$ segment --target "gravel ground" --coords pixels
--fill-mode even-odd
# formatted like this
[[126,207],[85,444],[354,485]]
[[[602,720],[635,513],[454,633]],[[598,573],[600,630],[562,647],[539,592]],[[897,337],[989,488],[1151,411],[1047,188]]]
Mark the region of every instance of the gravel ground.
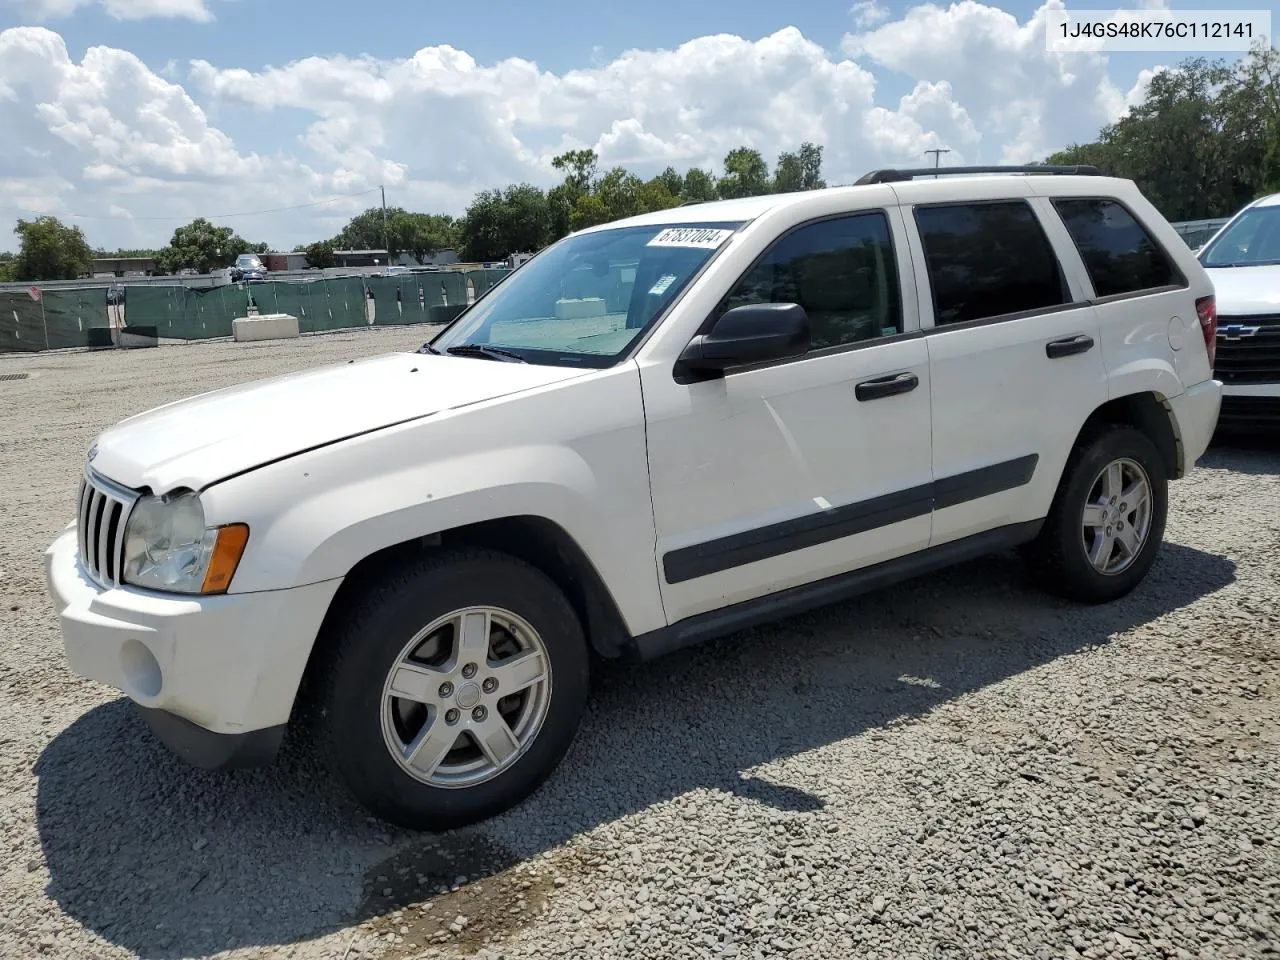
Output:
[[1144,586],[1120,603],[1098,608],[1071,607],[1030,589],[1015,559],[999,557],[633,669],[604,668],[581,736],[568,760],[539,795],[503,818],[444,837],[411,836],[367,819],[293,749],[269,770],[212,775],[185,767],[156,743],[120,698],[67,672],[42,579],[41,552],[70,517],[79,461],[96,431],[128,414],[198,391],[330,360],[417,346],[421,328],[316,336],[285,344],[212,343],[141,351],[0,357],[0,374],[32,372],[30,380],[1,381],[0,629],[8,654],[1,668],[0,957],[103,957],[600,957],[1249,957],[1280,952],[1280,587],[1273,564],[1280,548],[1280,446],[1216,447],[1175,491],[1165,550]]

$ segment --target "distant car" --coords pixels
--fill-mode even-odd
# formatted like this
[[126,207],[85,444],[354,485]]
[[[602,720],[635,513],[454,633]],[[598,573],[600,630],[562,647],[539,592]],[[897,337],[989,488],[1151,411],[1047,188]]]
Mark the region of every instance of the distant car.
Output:
[[233,282],[261,282],[265,281],[268,271],[257,254],[243,254],[238,256],[231,270],[230,276]]
[[411,270],[408,266],[398,265],[392,265],[385,268],[381,275],[386,276],[397,276],[410,274]]
[[1214,361],[1215,377],[1224,384],[1219,424],[1225,431],[1263,430],[1280,436],[1280,193],[1257,199],[1240,210],[1198,251],[1198,258],[1214,285],[1218,315]]

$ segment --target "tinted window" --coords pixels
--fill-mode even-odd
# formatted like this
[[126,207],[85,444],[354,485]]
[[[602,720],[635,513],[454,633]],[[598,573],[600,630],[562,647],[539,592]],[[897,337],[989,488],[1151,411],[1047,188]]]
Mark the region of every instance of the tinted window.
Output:
[[771,302],[799,303],[805,310],[812,328],[814,350],[900,333],[902,329],[900,288],[887,219],[883,213],[869,213],[822,221],[798,229],[779,240],[739,283],[726,300],[726,309],[752,303]]
[[1134,292],[1172,285],[1179,281],[1164,252],[1144,228],[1117,202],[1100,198],[1053,200],[1054,204],[1079,250],[1097,295],[1101,297]]
[[1068,292],[1054,251],[1031,207],[1023,201],[963,204],[916,208],[915,216],[921,233],[934,301],[936,325],[952,324],[1044,308],[1069,302]]

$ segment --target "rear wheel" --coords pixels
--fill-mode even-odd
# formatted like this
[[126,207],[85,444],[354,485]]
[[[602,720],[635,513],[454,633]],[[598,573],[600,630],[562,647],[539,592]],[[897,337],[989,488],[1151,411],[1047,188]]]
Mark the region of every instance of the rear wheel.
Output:
[[1168,479],[1165,464],[1155,444],[1138,429],[1128,425],[1106,424],[1087,434],[1072,452],[1044,527],[1038,539],[1024,553],[1039,582],[1050,591],[1075,600],[1094,603],[1107,602],[1129,593],[1146,575],[1157,554],[1163,537],[1168,507]]
[[581,718],[588,689],[588,652],[576,613],[553,583],[536,569],[503,554],[465,550],[423,559],[368,590],[339,617],[318,688],[321,744],[339,777],[365,806],[383,819],[414,829],[448,829],[491,817],[524,800],[551,774],[569,748]]

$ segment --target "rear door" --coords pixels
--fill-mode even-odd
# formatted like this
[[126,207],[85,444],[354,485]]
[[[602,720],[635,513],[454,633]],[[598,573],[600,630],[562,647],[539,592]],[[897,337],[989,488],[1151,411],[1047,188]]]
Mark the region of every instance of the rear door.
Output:
[[931,539],[933,545],[1045,516],[1068,456],[1084,420],[1108,398],[1097,314],[1087,298],[1080,264],[1062,224],[1044,198],[1006,196],[951,202],[917,202],[908,213],[930,369],[935,506]]

